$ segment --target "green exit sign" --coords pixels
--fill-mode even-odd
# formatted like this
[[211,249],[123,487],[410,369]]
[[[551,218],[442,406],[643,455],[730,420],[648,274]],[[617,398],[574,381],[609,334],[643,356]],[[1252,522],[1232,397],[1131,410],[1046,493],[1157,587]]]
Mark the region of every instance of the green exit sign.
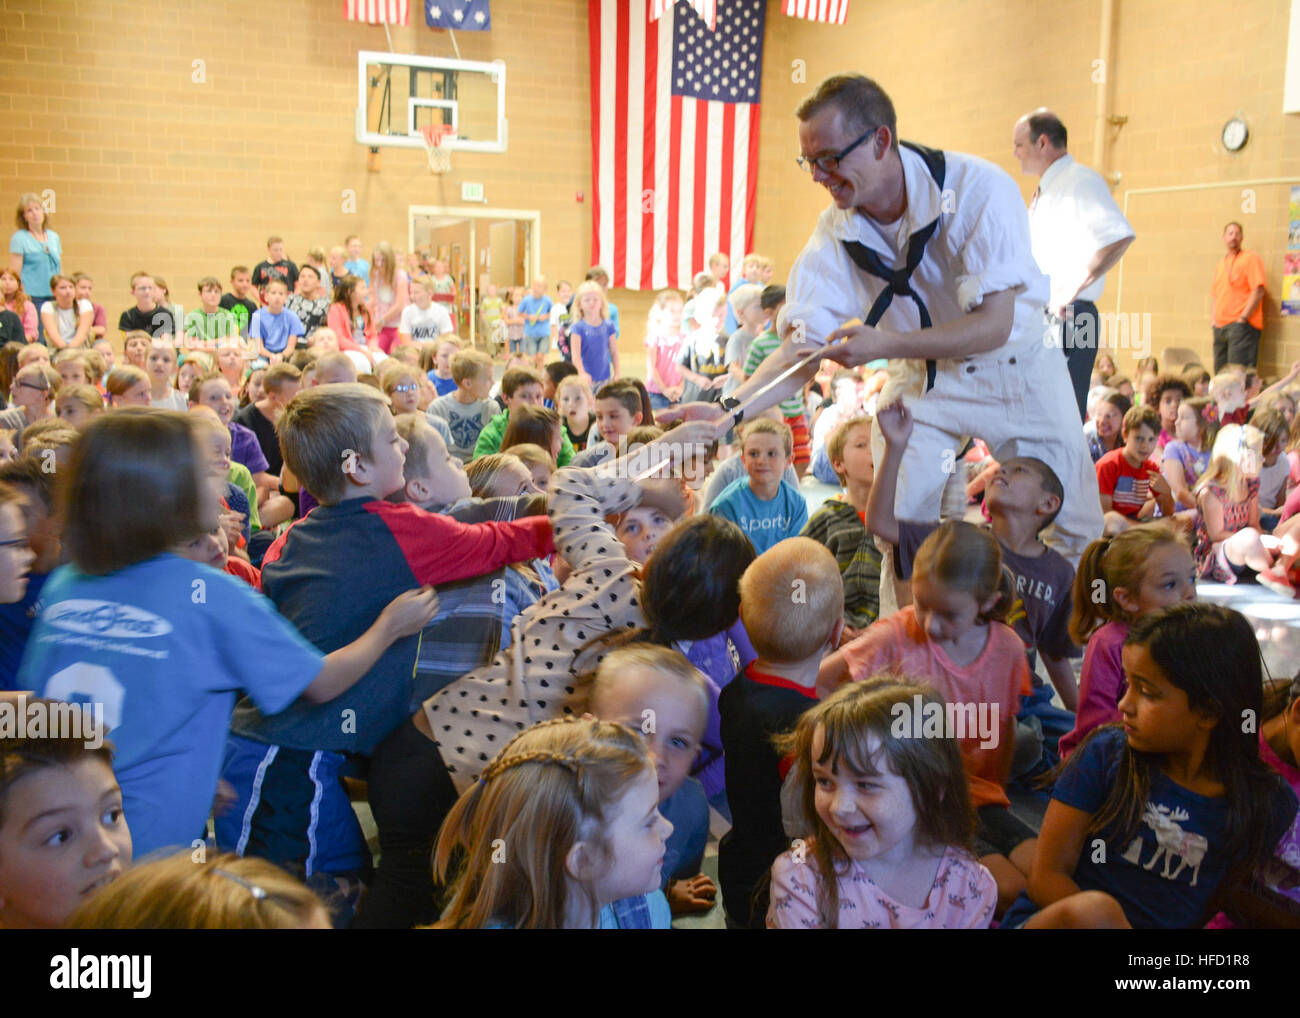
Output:
[[461,200],[467,202],[485,202],[483,183],[477,183],[463,182],[461,188]]

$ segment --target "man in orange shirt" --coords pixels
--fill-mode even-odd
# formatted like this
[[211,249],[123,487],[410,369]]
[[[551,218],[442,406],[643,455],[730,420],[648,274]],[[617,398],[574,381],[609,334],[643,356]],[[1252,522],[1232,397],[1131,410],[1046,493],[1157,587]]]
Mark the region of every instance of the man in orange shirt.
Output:
[[1216,268],[1212,287],[1213,309],[1213,345],[1214,371],[1216,375],[1228,362],[1254,368],[1258,361],[1258,350],[1263,321],[1262,303],[1265,292],[1265,279],[1263,261],[1257,253],[1241,249],[1243,230],[1238,222],[1229,222],[1223,234],[1227,252]]

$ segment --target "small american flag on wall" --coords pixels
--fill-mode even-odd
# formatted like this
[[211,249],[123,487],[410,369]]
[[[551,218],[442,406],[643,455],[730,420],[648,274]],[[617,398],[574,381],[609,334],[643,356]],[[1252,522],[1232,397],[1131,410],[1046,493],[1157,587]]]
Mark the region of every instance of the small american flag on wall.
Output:
[[783,0],[783,10],[786,15],[831,24],[844,24],[848,12],[849,0]]
[[346,20],[377,24],[396,24],[407,25],[409,17],[409,0],[344,0],[344,15]]

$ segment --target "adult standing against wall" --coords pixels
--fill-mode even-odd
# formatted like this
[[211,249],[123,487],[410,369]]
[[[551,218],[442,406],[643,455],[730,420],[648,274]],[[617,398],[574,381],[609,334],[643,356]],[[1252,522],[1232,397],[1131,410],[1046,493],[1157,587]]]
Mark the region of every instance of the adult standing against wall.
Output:
[[[809,348],[830,343],[821,354],[850,366],[881,358],[922,360],[912,378],[891,380],[891,389],[906,391],[915,424],[900,472],[896,512],[902,520],[936,519],[954,458],[971,435],[983,438],[999,455],[1033,456],[1047,463],[1059,477],[1065,494],[1052,541],[1074,562],[1103,529],[1095,473],[1074,413],[1068,373],[1061,353],[1042,344],[1047,281],[1032,258],[1026,212],[1016,186],[1005,172],[978,157],[899,144],[893,103],[877,83],[859,74],[829,77],[798,109],[801,165],[832,199],[791,271],[778,331],[784,342],[722,406],[729,411],[774,380]],[[821,360],[814,356],[806,367],[759,397],[746,411],[750,416],[801,389]],[[690,418],[720,417],[716,407],[699,406],[680,412]],[[867,325],[842,325],[852,318],[866,319]]]
[[[44,205],[40,196],[29,192],[20,197],[15,217],[17,228],[10,240],[10,267],[21,276],[22,288],[37,309],[52,299],[51,278],[61,273],[61,242],[58,234],[50,228]],[[43,322],[38,327],[38,337],[44,341]]]
[[1056,115],[1042,107],[1018,119],[1013,132],[1013,151],[1024,173],[1041,178],[1028,210],[1033,257],[1050,282],[1049,309],[1060,324],[1060,335],[1081,420],[1085,415],[1085,402],[1101,336],[1096,300],[1102,295],[1105,273],[1118,262],[1136,235],[1114,200],[1104,177],[1067,154],[1067,129]]
[[1263,262],[1258,253],[1242,248],[1243,230],[1240,223],[1230,221],[1224,229],[1223,238],[1227,251],[1216,267],[1212,285],[1213,361],[1216,375],[1228,363],[1257,367],[1259,342],[1263,323],[1263,299],[1265,295],[1265,278]]

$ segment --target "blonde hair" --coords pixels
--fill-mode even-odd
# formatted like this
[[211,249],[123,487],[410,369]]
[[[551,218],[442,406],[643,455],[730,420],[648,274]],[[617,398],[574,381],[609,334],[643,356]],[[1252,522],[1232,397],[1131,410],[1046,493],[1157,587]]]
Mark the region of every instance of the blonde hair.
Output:
[[1003,621],[1009,613],[1015,598],[1015,583],[1003,566],[1000,544],[990,531],[963,521],[951,520],[942,524],[923,541],[914,558],[913,578],[922,577],[928,582],[945,589],[969,594],[981,603],[997,595],[998,599],[992,607],[979,615],[980,622]]
[[549,451],[534,443],[520,443],[509,447],[510,454],[514,455],[530,469],[540,466],[548,469],[548,476],[556,470],[555,462],[550,455]]
[[34,361],[20,367],[15,373],[12,385],[17,385],[25,379],[30,379],[39,374],[46,384],[47,394],[47,400],[53,400],[63,385],[62,377],[47,361]]
[[35,456],[46,450],[54,450],[75,445],[80,436],[79,432],[65,421],[56,417],[47,417],[30,425],[23,431],[23,456]]
[[323,372],[330,371],[339,367],[343,367],[351,373],[355,382],[357,370],[353,360],[345,353],[340,351],[333,351],[321,355],[317,360],[315,366],[317,377]]
[[491,373],[493,369],[493,361],[486,353],[473,349],[467,350],[463,349],[452,355],[450,363],[451,376],[458,386],[467,381],[476,379],[485,371]]
[[734,315],[738,316],[752,306],[760,303],[763,287],[758,284],[745,283],[735,289],[729,297],[730,306]]
[[[905,780],[908,787],[915,816],[916,844],[937,849],[948,846],[967,848],[976,823],[962,757],[957,739],[895,737],[896,704],[912,706],[917,698],[929,705],[943,705],[943,698],[922,681],[901,675],[884,674],[844,686],[802,715],[793,732],[776,738],[777,751],[794,760],[805,828],[811,831],[812,860],[818,873],[817,906],[822,925],[830,929],[839,927],[839,891],[837,878],[848,874],[853,863],[836,837],[817,813],[815,798],[818,782],[812,771],[813,764],[829,767],[836,776],[871,777],[887,769]],[[822,734],[822,753],[815,761],[811,755],[818,729]]]
[[707,679],[678,649],[650,643],[634,643],[619,647],[603,657],[587,689],[587,709],[591,710],[601,696],[616,687],[622,679],[635,671],[648,671],[680,680],[696,692],[706,719],[711,705]]
[[96,894],[74,912],[66,927],[72,929],[144,929],[195,930],[247,929],[299,929],[326,910],[322,900],[298,880],[279,867],[263,859],[223,853],[197,863],[188,849],[172,856],[135,866]]
[[835,623],[843,614],[843,581],[835,559],[826,547],[810,538],[796,537],[781,541],[752,562],[740,578],[741,617],[755,649],[762,658],[776,662],[789,663],[802,662],[817,654],[825,647]]
[[577,318],[581,318],[581,301],[584,296],[591,293],[596,293],[600,299],[600,317],[602,321],[608,320],[610,316],[608,301],[603,288],[597,282],[589,280],[580,284],[576,290],[572,305]]
[[150,383],[149,376],[141,369],[131,364],[116,365],[108,374],[105,380],[105,388],[110,396],[119,397],[141,382]]
[[421,374],[418,368],[404,361],[391,357],[383,362],[378,372],[378,377],[381,387],[386,395],[391,395],[393,388],[404,380],[419,380]]
[[1221,428],[1215,438],[1209,462],[1206,469],[1193,487],[1193,494],[1198,496],[1212,484],[1222,487],[1230,501],[1242,501],[1247,497],[1248,481],[1242,466],[1242,456],[1248,450],[1258,457],[1262,457],[1264,434],[1252,425],[1227,424]]
[[508,452],[484,455],[472,460],[466,467],[466,473],[470,483],[472,494],[476,497],[491,497],[493,486],[498,476],[504,468],[511,464],[525,465],[517,455]]
[[404,480],[409,481],[428,467],[433,447],[433,442],[430,436],[440,437],[423,413],[405,413],[395,416],[394,421],[398,433],[408,444],[404,468]]
[[56,398],[56,411],[66,404],[74,402],[80,403],[91,414],[104,410],[104,400],[98,390],[92,385],[80,383],[73,383],[62,388]]
[[[826,442],[826,454],[834,470],[834,463],[843,461],[844,451],[850,435],[854,429],[865,426],[869,429],[875,425],[871,416],[861,415],[846,420],[836,427]],[[836,475],[842,487],[848,485],[848,479],[846,474],[836,469]]]
[[[394,250],[388,242],[382,240],[374,246],[371,259],[372,269],[371,284],[382,283],[389,286],[395,286],[398,272],[401,271],[397,264]],[[382,267],[376,271],[373,264],[377,261],[376,255],[382,257]]]
[[781,438],[784,450],[787,457],[791,456],[793,452],[793,436],[791,428],[782,420],[776,420],[764,417],[760,417],[753,420],[743,427],[741,438],[741,449],[753,434],[768,434],[775,435]]
[[347,454],[370,456],[375,436],[383,420],[391,417],[387,397],[373,388],[361,383],[341,383],[319,386],[300,392],[287,406],[276,426],[284,459],[293,473],[321,504],[330,505],[341,501],[350,489],[344,469]]
[[1218,400],[1226,389],[1234,385],[1240,385],[1244,387],[1244,375],[1239,369],[1227,368],[1212,376],[1208,395],[1213,399]]
[[580,375],[575,375],[577,374],[564,377],[556,386],[556,399],[557,405],[560,394],[565,390],[569,388],[578,388],[582,393],[586,395],[588,402],[594,404],[594,395],[588,383],[582,379]]
[[1108,621],[1133,621],[1131,617],[1112,595],[1117,586],[1131,591],[1140,586],[1148,563],[1155,549],[1166,544],[1184,544],[1167,523],[1152,522],[1137,525],[1119,534],[1094,541],[1084,551],[1075,577],[1073,591],[1073,611],[1069,625],[1070,636],[1077,645],[1084,646],[1095,631]]
[[[465,860],[438,928],[480,928],[498,922],[519,929],[562,929],[570,888],[577,882],[568,872],[567,858],[578,841],[590,844],[596,864],[607,867],[613,864],[603,833],[610,818],[609,812],[631,782],[653,767],[643,740],[626,727],[613,723],[565,718],[540,723],[516,736],[484,769],[480,778],[458,799],[441,828],[434,854],[434,872],[439,881],[447,880],[454,852],[464,850]],[[605,902],[596,901],[590,888],[578,885],[587,898],[592,926]],[[505,845],[504,859],[497,856],[500,845]]]

